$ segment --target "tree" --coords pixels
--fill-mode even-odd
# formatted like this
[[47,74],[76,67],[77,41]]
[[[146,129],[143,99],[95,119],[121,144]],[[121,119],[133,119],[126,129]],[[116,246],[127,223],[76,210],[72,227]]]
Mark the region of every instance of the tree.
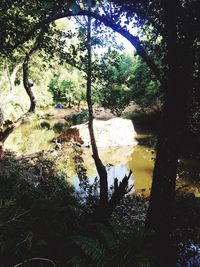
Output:
[[[101,213],[103,210],[107,210],[108,198],[108,190],[107,173],[106,169],[101,160],[99,156],[99,155],[94,134],[93,123],[93,117],[92,98],[92,94],[91,90],[92,82],[92,64],[91,43],[91,18],[92,17],[88,16],[87,31],[87,47],[88,57],[87,78],[87,99],[88,109],[89,119],[88,126],[90,137],[93,154],[93,156],[98,173],[100,177],[100,201]],[[91,7],[88,8],[91,9]]]
[[146,65],[138,56],[134,57],[132,74],[129,81],[129,85],[131,89],[131,99],[142,108],[149,107],[156,107],[154,108],[159,109],[162,104],[162,93],[160,89],[160,85],[159,81],[156,80],[155,77]]
[[[198,68],[196,67],[197,57],[197,51],[195,47],[196,40],[199,40],[199,33],[197,30],[197,20],[199,24],[199,15],[197,12],[200,6],[198,1],[169,1],[156,1],[150,8],[145,10],[140,0],[133,3],[129,1],[120,2],[116,1],[125,10],[131,14],[136,13],[141,20],[145,20],[145,14],[147,14],[146,18],[148,24],[152,24],[156,32],[162,36],[162,48],[164,56],[163,79],[161,82],[162,89],[164,92],[164,101],[163,114],[157,148],[157,153],[153,177],[153,183],[151,192],[150,205],[147,217],[147,226],[156,229],[166,236],[169,232],[172,224],[172,216],[175,191],[177,164],[178,157],[182,146],[184,146],[184,141],[189,131],[188,118],[188,106],[191,101],[191,88],[195,88],[196,78],[193,71]],[[166,262],[170,267],[172,263]]]
[[[106,1],[97,5],[96,10],[89,11],[83,7],[87,6],[86,1],[81,1],[79,5],[73,1],[69,1],[63,5],[59,2],[55,10],[50,14],[49,9],[45,18],[41,19],[41,15],[37,17],[40,19],[35,22],[31,30],[24,33],[22,37],[10,46],[15,47],[23,43],[31,37],[41,26],[61,17],[77,15],[81,16],[86,15],[92,16],[106,25],[119,33],[132,43],[135,48],[137,53],[144,61],[151,70],[161,85],[164,94],[164,104],[161,130],[158,143],[151,198],[149,211],[147,219],[147,225],[165,232],[169,232],[169,226],[171,223],[173,202],[175,191],[175,184],[178,155],[183,144],[184,136],[188,133],[187,116],[187,107],[191,98],[191,93],[190,86],[197,88],[199,68],[198,64],[199,56],[197,52],[197,44],[200,38],[198,27],[200,19],[199,16],[200,4],[198,0],[188,1],[182,1],[178,0],[174,1],[164,0],[150,2],[137,0],[133,1],[123,1],[113,0],[111,4]],[[143,28],[148,25],[153,27],[155,37],[161,36],[161,42],[159,45],[160,51],[157,53],[157,49],[151,45],[153,42],[143,43],[139,37],[131,34],[126,25],[122,25],[122,14],[127,20],[125,24],[132,22],[133,25]],[[161,62],[161,67],[160,69],[155,58],[157,54],[163,54]],[[151,51],[153,55],[148,52]],[[55,4],[53,0],[52,4]]]
[[[22,65],[23,75],[23,84],[28,96],[30,100],[30,107],[27,112],[24,113],[19,117],[12,122],[7,123],[2,121],[2,125],[0,135],[0,141],[3,143],[16,127],[18,127],[25,118],[28,119],[31,113],[35,112],[36,104],[36,98],[33,92],[32,88],[34,79],[35,71],[35,66],[31,70],[30,66],[35,55],[37,51],[36,57],[41,57],[49,62],[49,67],[52,60],[52,58],[61,57],[64,53],[65,41],[62,40],[68,36],[71,36],[71,32],[63,32],[57,28],[55,24],[47,25],[36,31],[34,35],[31,35],[31,40],[27,43],[22,46],[18,47],[17,52],[10,49],[14,41],[16,41],[20,35],[18,27],[20,23],[24,23],[24,26],[28,26],[29,21],[31,25],[31,18],[25,18],[27,13],[25,9],[29,6],[26,6],[24,2],[21,6],[17,0],[16,2],[16,6],[12,7],[8,1],[7,5],[5,2],[5,10],[7,10],[7,14],[2,12],[2,18],[12,18],[12,22],[8,21],[7,24],[4,20],[5,28],[0,31],[5,38],[4,40],[5,44],[2,44],[0,51],[3,57],[8,58],[11,63],[13,70],[11,77],[9,71],[9,67],[7,67],[7,70],[11,92],[14,87],[17,73],[21,66],[21,57],[24,57],[23,66]],[[38,5],[40,1],[37,1],[36,5],[30,5],[33,9],[38,8],[36,13],[34,19],[38,18],[42,14],[44,10],[40,9]],[[6,34],[4,35],[4,30],[10,31],[9,38],[6,39]],[[3,116],[3,105],[9,101],[9,99],[7,100],[1,106],[1,113]],[[17,82],[20,83],[20,76],[18,75]],[[20,11],[18,16],[16,15],[16,11]],[[23,26],[20,30],[24,31]],[[18,61],[16,66],[15,61]],[[45,63],[42,63],[44,68]],[[20,103],[17,105],[20,106]]]
[[35,112],[36,104],[36,99],[33,93],[31,87],[34,85],[30,82],[29,77],[29,62],[33,54],[39,49],[44,37],[44,29],[42,29],[37,38],[33,46],[30,50],[31,51],[26,52],[26,53],[23,64],[23,84],[26,91],[30,99],[30,107],[28,111],[29,112]]
[[102,106],[106,108],[110,108],[115,114],[120,115],[124,108],[128,105],[131,100],[138,104],[142,107],[156,106],[156,102],[161,104],[161,94],[160,90],[159,83],[152,74],[144,63],[135,55],[126,54],[117,50],[113,49],[109,49],[107,53],[105,53],[95,67],[96,81],[95,87],[99,95],[99,101]]
[[76,100],[79,104],[80,105],[81,100],[85,100],[85,96],[86,90],[84,83],[83,73],[74,67],[71,66],[67,64],[66,64],[58,69],[54,75],[54,76],[51,80],[48,86],[49,90],[52,94],[55,101],[67,101],[69,105],[70,103],[68,102],[73,102],[73,104]]
[[129,86],[128,80],[129,80],[132,67],[130,63],[134,63],[129,61],[128,55],[124,55],[123,53],[113,49],[109,49],[100,59],[98,63],[96,64],[95,68],[95,72],[96,80],[95,85],[98,95],[99,102],[102,107],[111,109],[112,112],[117,115],[120,115],[124,108],[129,104],[131,97],[131,89]]
[[[92,17],[88,16],[87,31],[87,50],[88,54],[87,75],[87,88],[86,95],[88,107],[88,113],[89,117],[88,126],[91,144],[93,155],[92,155],[94,159],[96,168],[99,175],[100,183],[100,196],[98,209],[95,215],[97,215],[99,220],[103,221],[109,217],[124,196],[129,191],[128,184],[129,179],[133,171],[130,171],[128,176],[125,176],[120,184],[118,184],[118,180],[116,177],[114,184],[114,190],[109,200],[108,195],[108,187],[107,172],[106,168],[101,159],[99,155],[98,150],[96,143],[93,125],[93,114],[92,91],[92,55],[91,50],[92,52],[91,31],[91,18]],[[91,10],[91,6],[89,6],[89,10]]]

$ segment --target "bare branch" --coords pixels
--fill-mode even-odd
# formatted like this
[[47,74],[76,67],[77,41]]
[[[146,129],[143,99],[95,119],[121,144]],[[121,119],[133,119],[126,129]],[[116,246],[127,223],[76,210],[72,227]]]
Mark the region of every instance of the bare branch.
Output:
[[3,226],[17,220],[18,219],[23,216],[30,212],[30,210],[28,210],[20,214],[16,215],[12,218],[9,220],[1,224],[0,223],[0,227],[4,227]]
[[13,131],[16,128],[21,125],[21,123],[25,120],[29,119],[32,115],[32,114],[33,113],[27,112],[19,118],[14,122],[10,122],[12,123],[8,126],[7,127],[4,131],[0,133],[0,142],[4,143],[5,141],[8,137]]
[[129,174],[124,176],[124,177],[120,183],[118,185],[118,181],[116,177],[114,185],[114,191],[112,196],[109,202],[108,207],[108,215],[109,215],[113,212],[115,208],[119,203],[124,196],[125,195],[130,191],[133,187],[128,188],[128,182],[132,174],[132,171],[130,170]]

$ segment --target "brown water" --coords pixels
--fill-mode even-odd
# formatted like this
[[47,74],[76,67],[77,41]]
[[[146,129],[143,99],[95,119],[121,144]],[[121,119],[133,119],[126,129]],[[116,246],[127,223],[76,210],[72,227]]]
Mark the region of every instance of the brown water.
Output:
[[[132,170],[132,174],[131,178],[132,178],[131,184],[134,183],[134,190],[143,194],[148,195],[151,186],[153,166],[154,162],[152,158],[152,152],[151,154],[152,149],[151,149],[139,144],[135,146],[127,146],[123,147],[113,148],[104,149],[100,148],[99,151],[100,156],[103,162],[106,167],[108,174],[108,183],[110,187],[113,183],[114,179],[117,178],[120,180]],[[84,166],[86,167],[88,176],[92,179],[97,176],[93,158],[91,150],[87,148],[86,147],[83,151]],[[79,183],[77,178],[72,181],[77,185]]]
[[[99,149],[100,156],[107,169],[109,186],[113,183],[114,178],[122,179],[126,173],[128,175],[130,168],[132,171],[132,181],[135,191],[144,195],[148,195],[151,186],[154,161],[153,157],[155,157],[153,149],[153,145],[155,142],[155,137],[150,134],[138,135],[137,139],[139,142],[137,146],[132,146],[103,149]],[[52,120],[48,121],[50,125],[49,129],[39,127],[42,121],[37,120],[30,123],[26,123],[17,128],[11,136],[5,141],[5,148],[14,151],[18,154],[29,154],[54,147],[54,145],[51,141],[54,137],[58,135],[53,126],[57,121]],[[179,178],[187,184],[198,198],[200,195],[200,161],[196,159],[179,159],[179,172],[177,178]],[[83,148],[83,157],[88,176],[92,181],[96,176],[96,171],[90,148]],[[74,184],[78,186],[78,179],[75,171],[73,159],[69,155],[69,151],[65,151],[68,156],[68,172]]]

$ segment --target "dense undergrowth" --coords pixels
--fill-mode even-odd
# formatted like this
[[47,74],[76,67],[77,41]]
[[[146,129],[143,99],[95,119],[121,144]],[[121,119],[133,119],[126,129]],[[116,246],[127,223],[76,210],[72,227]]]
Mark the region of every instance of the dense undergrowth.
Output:
[[[12,156],[0,162],[0,194],[1,198],[0,217],[0,266],[4,267],[17,266],[55,266],[59,267],[70,266],[90,267],[101,266],[117,266],[121,267],[132,266],[154,266],[155,253],[152,249],[156,238],[155,233],[145,230],[144,225],[148,203],[148,199],[133,195],[129,195],[125,197],[107,222],[98,221],[94,214],[98,196],[93,196],[94,188],[82,177],[82,188],[81,193],[77,192],[74,187],[69,184],[66,175],[55,168],[55,162],[42,156],[31,160],[25,159],[17,160]],[[200,233],[199,229],[200,219],[198,211],[200,206],[199,199],[187,194],[178,193],[174,218],[174,244],[180,243],[183,247],[192,239],[197,243]],[[189,256],[183,256],[182,263]],[[190,256],[195,255],[194,251],[190,252]]]
[[[54,262],[57,266],[107,266],[112,262],[117,261],[118,252],[125,243],[130,241],[129,236],[133,231],[143,235],[141,231],[136,228],[127,227],[126,219],[119,223],[119,216],[117,212],[109,222],[105,225],[96,221],[85,201],[83,196],[77,193],[73,187],[67,181],[65,175],[61,172],[55,171],[54,163],[48,159],[42,158],[29,161],[17,161],[12,157],[0,163],[1,202],[0,215],[0,226],[1,230],[0,239],[0,263],[2,267],[13,266],[19,263],[23,263],[26,259],[35,259],[34,261],[28,262],[23,266],[51,266],[50,262],[38,260],[34,258],[42,258],[49,259]],[[141,250],[135,251],[135,260],[141,254]],[[111,253],[112,256],[107,263],[107,253]],[[139,248],[138,242],[133,242],[135,246]],[[123,229],[123,235],[121,231],[121,226]],[[138,199],[136,202],[143,202]],[[130,253],[132,259],[132,252]]]
[[[157,251],[155,251],[157,234],[145,229],[145,219],[148,206],[148,199],[134,194],[130,194],[124,197],[108,220],[102,222],[96,215],[99,187],[98,178],[92,185],[89,182],[79,146],[74,145],[72,151],[76,152],[73,157],[80,182],[79,192],[70,184],[68,174],[59,167],[55,159],[41,153],[32,159],[22,157],[19,161],[12,153],[0,163],[0,267],[16,266],[41,267],[51,266],[62,267],[97,267],[108,267],[112,266],[125,267],[133,266],[137,267],[154,267],[156,263]],[[180,266],[186,266],[187,262],[196,255],[195,245],[199,245],[200,235],[200,218],[199,214],[200,200],[188,191],[186,185],[180,185],[177,190],[176,204],[174,210],[174,221],[172,237],[174,248],[178,250]],[[145,127],[151,128],[152,132],[156,132],[160,114],[146,114],[142,112],[134,112],[127,116],[132,119],[137,131],[145,134]],[[73,124],[81,123],[87,120],[86,112],[73,113],[66,119]],[[45,120],[40,123],[40,127],[48,130],[53,126],[58,133],[63,131],[63,127],[70,127],[67,125],[58,123],[52,126]]]

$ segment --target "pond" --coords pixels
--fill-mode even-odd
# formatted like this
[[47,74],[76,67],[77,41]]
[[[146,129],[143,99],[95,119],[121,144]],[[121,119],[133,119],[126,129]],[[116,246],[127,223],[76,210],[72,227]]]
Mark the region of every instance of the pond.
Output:
[[[149,195],[152,179],[152,175],[155,155],[154,152],[155,136],[150,133],[143,134],[138,134],[137,139],[139,143],[135,146],[129,146],[103,149],[99,149],[100,156],[108,171],[108,181],[110,186],[113,182],[114,178],[119,178],[119,180],[123,178],[125,174],[128,174],[130,169],[132,170],[132,182],[134,185],[134,191],[143,195]],[[60,134],[59,133],[68,127],[65,120],[52,120],[36,120],[31,122],[27,122],[23,124],[13,132],[5,142],[5,148],[11,150],[20,155],[21,154],[25,155],[52,148],[56,145],[51,140]],[[200,161],[196,159],[189,159],[182,157],[184,158],[179,159],[179,170],[177,178],[187,184],[192,192],[198,197],[200,197],[200,187],[199,183],[200,177]],[[83,148],[83,157],[88,176],[92,180],[96,175],[96,171],[90,148]],[[71,176],[73,182],[77,187],[78,183],[77,173],[75,173],[74,162],[73,163],[72,155],[67,167]],[[69,157],[69,151],[66,151]]]

